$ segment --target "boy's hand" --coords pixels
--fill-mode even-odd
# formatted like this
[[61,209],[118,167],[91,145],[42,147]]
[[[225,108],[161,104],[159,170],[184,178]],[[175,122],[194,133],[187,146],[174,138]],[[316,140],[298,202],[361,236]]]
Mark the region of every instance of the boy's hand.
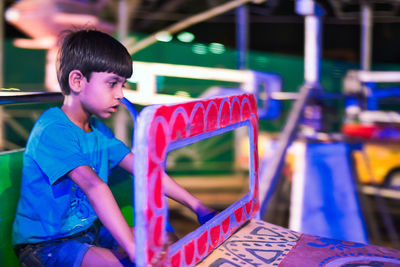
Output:
[[205,223],[209,220],[213,218],[218,212],[212,209],[206,207],[202,205],[195,211],[195,212],[197,216],[198,221],[201,225]]
[[159,267],[166,266],[166,264],[168,257],[168,245],[166,244],[164,244],[162,251],[158,256],[154,257],[153,258],[149,266],[155,267]]

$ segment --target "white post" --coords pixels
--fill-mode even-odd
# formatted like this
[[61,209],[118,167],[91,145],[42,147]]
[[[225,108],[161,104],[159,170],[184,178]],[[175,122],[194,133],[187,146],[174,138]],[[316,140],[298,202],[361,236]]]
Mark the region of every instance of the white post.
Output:
[[[128,146],[130,146],[129,141],[127,126],[128,120],[129,122],[129,117],[126,109],[119,109],[115,116],[114,125],[114,131],[116,138],[122,141]],[[128,9],[126,0],[119,0],[118,3],[118,28],[117,26],[118,32],[118,37],[119,41],[123,42],[126,40],[127,36],[129,22],[128,21],[128,15],[129,11]]]
[[119,0],[118,3],[118,37],[120,41],[124,41],[127,36],[129,22],[128,21],[128,14],[129,12],[126,0]]
[[321,36],[321,32],[320,28],[321,28],[320,16],[312,14],[314,15],[305,15],[305,50],[304,68],[305,82],[312,84],[319,84],[320,78],[320,64]]
[[371,4],[366,2],[363,2],[361,6],[362,11],[361,20],[361,56],[360,54],[361,62],[361,69],[364,70],[370,70],[371,66],[372,48],[372,30],[373,26],[372,21],[372,11]]
[[246,5],[241,5],[243,6],[239,6],[236,10],[236,39],[237,45],[236,43],[237,49],[237,68],[240,69],[246,69],[247,67],[247,60],[248,38],[248,9]]

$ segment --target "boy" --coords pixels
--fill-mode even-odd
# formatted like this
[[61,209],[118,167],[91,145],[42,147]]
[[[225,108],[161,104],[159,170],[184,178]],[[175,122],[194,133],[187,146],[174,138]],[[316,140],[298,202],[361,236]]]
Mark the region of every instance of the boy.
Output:
[[[109,118],[117,109],[123,96],[123,85],[132,73],[132,59],[126,49],[116,40],[107,34],[94,30],[82,30],[75,32],[71,32],[65,37],[59,52],[57,66],[57,77],[64,96],[64,101],[61,109],[56,107],[45,111],[35,124],[28,140],[24,155],[20,198],[13,226],[13,244],[22,266],[121,266],[120,258],[128,257],[133,263],[135,246],[132,231],[126,222],[107,184],[108,174],[113,167],[118,166],[132,174],[134,156],[124,144],[115,138],[110,130],[94,116],[103,119]],[[195,211],[199,218],[207,217],[213,212],[167,176],[164,178],[166,194]],[[103,226],[96,226],[95,222],[98,217]]]

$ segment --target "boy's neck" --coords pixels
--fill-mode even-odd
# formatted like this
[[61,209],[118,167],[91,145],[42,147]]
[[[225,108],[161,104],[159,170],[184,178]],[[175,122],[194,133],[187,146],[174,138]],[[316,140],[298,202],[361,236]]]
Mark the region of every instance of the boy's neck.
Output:
[[80,108],[79,107],[75,107],[69,104],[64,101],[63,105],[62,105],[61,109],[71,121],[85,132],[91,132],[92,130],[90,126],[90,120],[91,116]]

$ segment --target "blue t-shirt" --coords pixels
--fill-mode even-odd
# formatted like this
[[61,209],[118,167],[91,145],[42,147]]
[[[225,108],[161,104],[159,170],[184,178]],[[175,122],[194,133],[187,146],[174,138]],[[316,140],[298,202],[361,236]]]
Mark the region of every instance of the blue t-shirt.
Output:
[[114,167],[130,152],[129,148],[120,141],[116,139],[110,129],[99,120],[95,118],[91,119],[92,132],[85,132],[71,121],[60,108],[51,108],[43,113],[35,124],[28,139],[23,158],[23,163],[21,187],[21,193],[13,226],[12,239],[13,245],[27,243],[35,243],[71,235],[89,228],[97,217],[86,196],[81,190],[66,174],[77,167],[84,165],[89,165],[106,184],[110,170]]

